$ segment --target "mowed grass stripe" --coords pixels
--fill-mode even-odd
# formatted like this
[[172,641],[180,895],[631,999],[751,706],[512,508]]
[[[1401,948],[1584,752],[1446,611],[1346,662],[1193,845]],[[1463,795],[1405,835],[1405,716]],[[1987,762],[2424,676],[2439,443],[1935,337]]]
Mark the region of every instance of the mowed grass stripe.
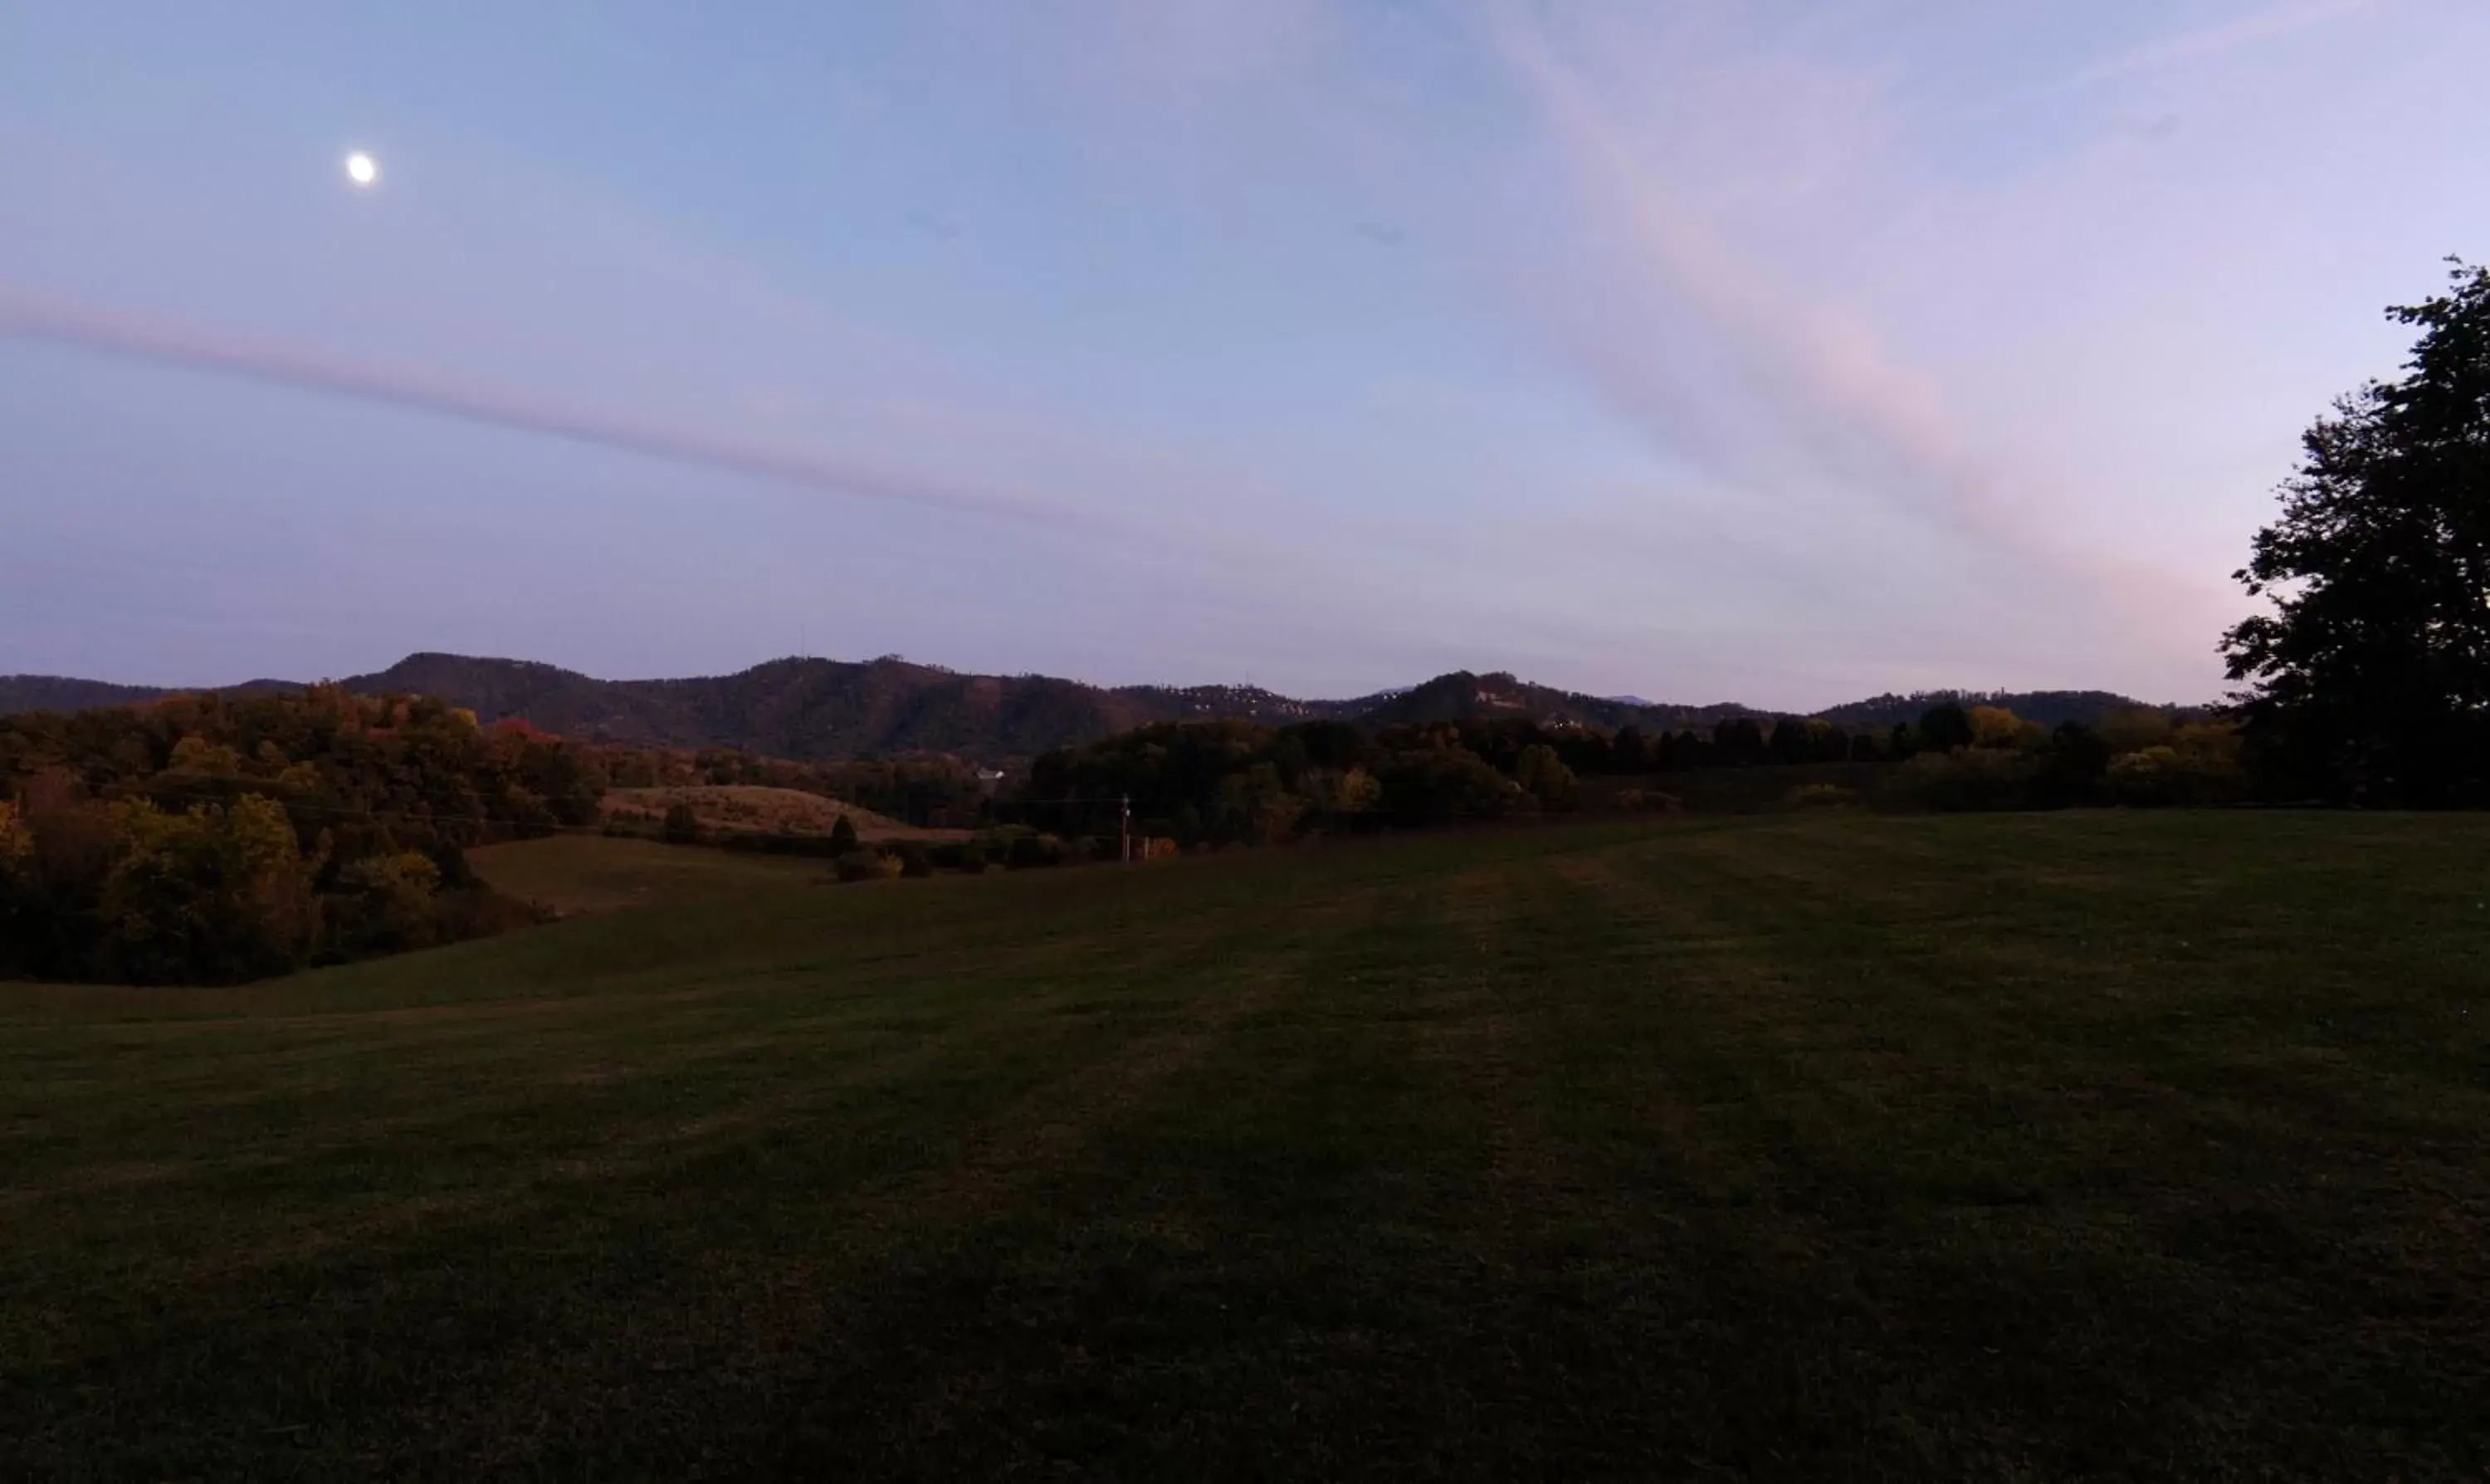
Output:
[[[0,1424],[33,1476],[1278,1476],[2479,1477],[2490,1390],[2483,1045],[2465,1011],[2485,942],[2459,885],[2490,862],[2480,832],[2431,820],[2233,815],[1992,820],[1788,819],[1506,831],[1104,871],[836,889],[741,876],[722,894],[237,993],[205,1019],[108,994],[84,1022],[51,991],[0,990],[0,1138],[14,1240],[0,1262]],[[591,851],[537,862],[627,885],[630,860]]]
[[[633,1035],[666,1050],[660,1077],[618,1075],[611,1064],[617,1020],[587,1023],[603,1033],[583,1046],[567,1019],[521,1040],[394,1041],[361,1069],[388,1086],[379,1059],[423,1066],[423,1087],[396,1090],[432,1100],[433,1118],[391,1116],[356,1104],[355,1078],[318,1080],[327,1106],[305,1107],[298,1024],[288,1016],[265,1025],[277,1040],[247,1066],[221,1051],[209,1055],[219,1080],[261,1079],[278,1091],[245,1118],[226,1107],[209,1140],[249,1149],[221,1164],[180,1160],[195,1131],[157,1126],[176,1142],[155,1166],[116,1162],[89,1183],[76,1214],[100,1231],[125,1227],[145,1206],[208,1200],[208,1230],[175,1235],[152,1269],[134,1250],[114,1256],[126,1302],[149,1302],[148,1289],[223,1277],[236,1262],[249,1268],[381,1253],[473,1246],[468,1227],[514,1232],[605,1215],[597,1186],[716,1182],[761,1194],[767,1214],[792,1178],[848,1232],[860,1209],[898,1210],[918,1221],[941,1208],[917,1186],[954,1186],[1044,1154],[1026,1131],[1062,1126],[1066,1109],[1166,1056],[1163,1043],[1234,987],[1237,967],[1260,962],[1238,949],[1279,939],[1296,907],[1283,903],[1271,918],[1210,917],[1082,960],[1086,972],[1056,984],[1017,982],[999,1001],[977,975],[913,984],[930,1002],[909,1005],[899,1030],[859,1040],[857,1020],[893,1014],[888,1002],[849,1018],[807,1013],[816,996],[800,985],[741,986],[724,1022],[706,1025],[635,997],[626,1007]],[[98,1332],[97,1315],[53,1315],[27,1305],[16,1316],[31,1327]],[[774,1177],[756,1167],[808,1129],[801,1165]],[[721,1037],[757,1017],[785,1023],[782,1038]],[[603,1086],[558,1075],[590,1055]],[[59,1090],[16,1083],[29,1109]],[[280,1150],[270,1140],[291,1132],[310,1140]],[[306,1162],[324,1184],[303,1189]],[[41,1277],[32,1262],[11,1279]]]
[[[1782,1114],[1764,1144],[1808,1154],[1802,1166],[1753,1160],[1796,1187],[1784,1206],[1865,1213],[1880,1247],[1906,1231],[1905,1263],[1881,1287],[1908,1300],[1928,1357],[1989,1355],[1964,1373],[1974,1389],[2080,1397],[2216,1452],[2244,1396],[2293,1392],[2326,1399],[2317,1409],[2260,1423],[2291,1435],[2294,1458],[2356,1473],[2401,1435],[2361,1435],[2346,1417],[2426,1416],[2477,1458],[2477,1432],[2446,1425],[2482,1395],[2482,1347],[2365,1353],[2315,1317],[2369,1307],[2371,1324],[2426,1294],[2381,1280],[2395,1267],[2485,1276],[2466,1239],[2484,1210],[2477,1149],[2457,1134],[2487,1122],[2476,1038],[2471,1078],[2417,1079],[2435,1038],[2367,1035],[2393,1070],[2297,1045],[2309,998],[2377,1025],[2376,975],[2329,975],[2334,946],[2308,933],[2304,903],[2241,891],[2223,902],[2235,956],[2173,979],[2157,933],[2128,931],[2054,957],[2047,946],[2158,917],[2150,879],[2066,917],[2057,887],[2015,877],[1962,900],[1942,862],[1973,831],[1907,821],[1851,835],[1838,869],[1875,885],[1844,891],[1807,829],[1717,835],[1700,860],[1628,851],[1637,886],[1712,922],[1769,904],[1776,931],[1752,937],[1726,1010],[1775,1054],[1734,1059],[1752,1081],[1741,1105]],[[2388,996],[2407,1029],[2449,1030],[2434,991],[2405,982]],[[2441,1242],[2424,1262],[2375,1266],[2380,1232],[2437,1229]],[[2170,869],[2186,886],[2227,863],[2240,885],[2268,886],[2259,854],[2226,861],[2211,852]],[[2076,1458],[2099,1446],[2070,1428],[2049,1445]],[[2449,837],[2477,861],[2477,831]]]

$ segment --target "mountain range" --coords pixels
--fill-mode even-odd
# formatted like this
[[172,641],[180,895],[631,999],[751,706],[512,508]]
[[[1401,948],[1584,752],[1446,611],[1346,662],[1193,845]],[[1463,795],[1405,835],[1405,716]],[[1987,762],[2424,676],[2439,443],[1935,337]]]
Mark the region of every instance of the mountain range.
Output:
[[[539,662],[420,653],[378,672],[338,682],[356,693],[426,693],[474,711],[486,722],[511,716],[563,735],[644,745],[724,746],[798,759],[921,751],[950,752],[983,761],[1024,757],[1160,721],[1226,718],[1279,724],[1324,718],[1378,725],[1495,715],[1656,730],[1702,727],[1738,714],[1772,719],[1785,713],[1732,703],[1690,706],[1594,696],[1528,684],[1505,673],[1452,672],[1418,685],[1344,700],[1299,700],[1249,685],[1102,687],[1056,677],[972,675],[889,656],[859,662],[783,657],[731,675],[669,680],[605,681]],[[2086,720],[2141,703],[2101,691],[1937,692],[1878,696],[1816,713],[1853,729],[1911,720],[1942,701],[2002,705],[2042,724]],[[178,691],[57,677],[0,676],[0,713],[137,704]],[[216,689],[229,694],[290,688],[295,683],[262,680]]]

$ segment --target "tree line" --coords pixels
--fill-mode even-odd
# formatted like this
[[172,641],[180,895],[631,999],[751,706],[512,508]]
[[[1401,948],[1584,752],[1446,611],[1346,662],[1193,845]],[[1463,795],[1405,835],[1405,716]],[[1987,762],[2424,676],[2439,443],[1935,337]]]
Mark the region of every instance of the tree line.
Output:
[[1130,814],[1132,830],[1196,848],[1608,807],[1674,806],[1670,777],[1839,763],[1874,785],[1863,801],[1935,808],[2060,807],[2101,803],[2155,804],[2230,801],[2248,791],[2235,730],[2223,721],[2178,722],[2151,708],[2115,713],[2097,728],[2070,722],[2047,729],[1996,706],[1932,706],[1916,722],[1852,731],[1819,719],[1724,718],[1707,729],[1655,732],[1482,717],[1370,730],[1336,720],[1274,727],[1233,721],[1163,723],[1037,758],[1026,782],[995,811],[1065,837],[1113,838]]
[[519,725],[479,727],[472,714],[421,697],[357,697],[333,686],[248,697],[181,696],[138,707],[0,717],[0,975],[148,983],[234,981],[487,932],[528,917],[527,910],[490,892],[466,865],[465,848],[593,822],[604,782],[588,750]]
[[981,824],[985,799],[975,767],[941,755],[804,764],[719,749],[637,748],[557,738],[514,719],[481,726],[472,713],[424,696],[363,696],[330,685],[263,693],[181,695],[120,708],[0,715],[0,976],[152,983],[231,982],[488,933],[534,918],[530,908],[494,893],[468,865],[469,848],[595,825],[610,788],[699,784],[758,784],[815,792],[916,824]]

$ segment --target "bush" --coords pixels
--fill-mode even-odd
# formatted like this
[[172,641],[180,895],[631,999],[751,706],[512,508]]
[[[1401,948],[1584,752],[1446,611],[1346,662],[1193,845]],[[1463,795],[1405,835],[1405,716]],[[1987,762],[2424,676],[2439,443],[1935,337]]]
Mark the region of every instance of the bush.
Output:
[[1618,791],[1613,797],[1615,807],[1627,810],[1655,810],[1665,812],[1678,812],[1684,809],[1683,800],[1674,795],[1657,790],[1629,788]]
[[2147,708],[2133,708],[2112,713],[2102,719],[2098,730],[2113,754],[2123,754],[2163,744],[2169,741],[2172,729],[2169,717],[2159,711]]
[[1562,809],[1570,803],[1575,784],[1575,775],[1553,747],[1542,743],[1527,746],[1520,752],[1516,767],[1515,779],[1523,790],[1531,794],[1542,807],[1551,810]]
[[2013,751],[1963,748],[1949,752],[1918,754],[1896,770],[1888,795],[1901,803],[1942,812],[2011,809],[2025,806],[2036,765],[2028,758]]
[[832,864],[836,880],[845,883],[897,879],[903,874],[903,863],[897,857],[863,851],[857,851],[837,857]]
[[1533,807],[1539,801],[1474,753],[1462,748],[1412,748],[1396,753],[1377,775],[1382,791],[1383,811],[1395,825],[1413,826],[1499,817],[1515,810],[1526,799]]
[[1830,783],[1817,782],[1803,785],[1791,791],[1785,800],[1786,805],[1793,808],[1806,808],[1846,805],[1855,801],[1857,796],[1853,790]]
[[2099,733],[2074,722],[2062,723],[2039,754],[2037,769],[2028,792],[2033,808],[2055,809],[2095,802],[2099,800],[2112,755],[2111,745]]
[[1010,838],[1005,863],[1011,870],[1053,866],[1062,863],[1065,856],[1064,842],[1055,836],[1030,833],[1022,833]]
[[2176,730],[2169,744],[2149,746],[2115,757],[2107,766],[2106,788],[2113,801],[2137,806],[2199,806],[2234,802],[2247,791],[2237,734],[2224,724],[2192,724]]
[[901,876],[912,879],[928,877],[934,872],[932,862],[924,846],[916,841],[903,841],[892,848],[891,857],[899,861]]
[[699,843],[702,831],[696,811],[687,802],[676,802],[666,809],[663,819],[661,836],[665,843],[682,845]]

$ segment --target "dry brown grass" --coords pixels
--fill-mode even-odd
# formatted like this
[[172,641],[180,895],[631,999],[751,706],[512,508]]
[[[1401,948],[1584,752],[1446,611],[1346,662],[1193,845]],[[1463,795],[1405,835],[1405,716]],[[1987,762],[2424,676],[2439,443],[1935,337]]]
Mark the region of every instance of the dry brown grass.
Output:
[[668,809],[679,802],[690,805],[705,830],[827,835],[842,815],[850,819],[864,842],[902,840],[937,841],[968,838],[966,830],[922,829],[834,800],[796,790],[746,785],[709,785],[619,789],[607,793],[602,803],[605,819],[652,826],[659,825]]

